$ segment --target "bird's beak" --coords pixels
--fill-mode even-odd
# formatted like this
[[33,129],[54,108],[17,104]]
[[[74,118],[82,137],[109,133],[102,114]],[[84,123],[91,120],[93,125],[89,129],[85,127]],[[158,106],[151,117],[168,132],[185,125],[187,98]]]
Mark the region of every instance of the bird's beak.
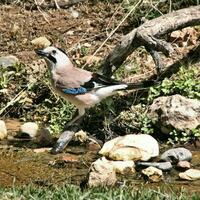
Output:
[[35,50],[36,54],[38,54],[40,56],[44,57],[48,57],[48,53],[44,52],[44,50],[42,49],[37,49]]

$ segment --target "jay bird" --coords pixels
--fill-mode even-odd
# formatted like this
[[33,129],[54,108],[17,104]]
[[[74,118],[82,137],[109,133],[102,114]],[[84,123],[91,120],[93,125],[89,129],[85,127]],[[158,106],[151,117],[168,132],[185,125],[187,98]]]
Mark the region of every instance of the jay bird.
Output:
[[[39,49],[35,50],[38,55],[44,58],[49,69],[50,70],[52,86],[56,93],[57,93],[76,106],[78,110],[78,115],[73,118],[72,121],[67,124],[68,127],[79,122],[79,121],[85,113],[86,109],[92,107],[100,102],[105,98],[115,94],[119,91],[126,90],[143,89],[155,85],[155,81],[145,81],[138,83],[126,83],[122,82],[109,78],[97,73],[95,73],[78,68],[74,66],[65,52],[58,48],[51,46],[43,49]],[[64,141],[65,136],[62,134],[58,141],[56,146],[59,147],[54,153],[60,152],[66,147],[66,143],[68,143],[67,139]]]

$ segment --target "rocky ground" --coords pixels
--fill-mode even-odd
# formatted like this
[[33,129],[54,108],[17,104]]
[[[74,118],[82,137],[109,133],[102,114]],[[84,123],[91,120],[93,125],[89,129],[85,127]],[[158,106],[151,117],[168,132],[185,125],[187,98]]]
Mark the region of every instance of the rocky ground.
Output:
[[[46,145],[47,149],[42,148],[43,139],[34,140],[14,138],[24,120],[38,122],[40,128],[50,127],[54,136],[58,136],[59,132],[65,121],[70,119],[74,109],[73,107],[52,94],[48,84],[45,64],[35,54],[34,50],[35,46],[30,42],[34,39],[43,36],[47,37],[54,45],[64,48],[77,66],[94,71],[98,71],[98,62],[108,54],[120,40],[122,35],[130,31],[137,23],[132,24],[127,20],[119,27],[115,33],[97,53],[89,64],[90,57],[101,45],[111,32],[119,23],[127,11],[118,3],[95,2],[76,5],[69,9],[27,10],[14,4],[6,5],[0,5],[0,39],[1,43],[0,50],[0,56],[13,55],[17,57],[21,65],[6,68],[2,68],[0,86],[0,111],[1,119],[6,121],[8,132],[8,139],[0,140],[0,186],[22,185],[30,183],[42,186],[48,186],[65,182],[79,185],[86,177],[91,163],[101,156],[96,153],[101,149],[98,145],[88,142],[72,142],[64,154],[56,155],[49,155],[49,149],[52,145],[54,138]],[[114,103],[109,101],[91,111],[86,119],[85,129],[92,132],[91,135],[104,132],[103,141],[114,137],[119,133],[131,133],[134,129],[136,133],[152,131],[146,118],[140,118],[144,122],[141,126],[141,121],[133,121],[139,116],[135,113],[147,112],[146,107],[139,106],[132,109],[131,105],[136,103],[140,97],[146,98],[148,95],[135,92],[128,95],[128,99],[123,95],[114,98]],[[120,70],[115,76],[119,79],[128,79],[131,74],[139,80],[141,76],[146,77],[155,72],[155,67],[152,59],[142,47],[130,57],[125,65],[125,70]],[[185,70],[177,75],[184,78],[175,86],[168,82],[158,90],[160,94],[154,93],[150,97],[154,98],[162,94],[176,94],[177,90],[188,96],[199,100],[198,79],[200,72],[197,65],[194,72],[190,72],[189,76],[183,76]],[[186,52],[198,43],[199,32],[197,27],[195,33],[189,34],[189,38],[184,39],[186,34],[177,32],[170,37],[176,41],[174,45],[177,49],[179,55]],[[164,185],[168,183],[177,185],[177,187],[187,187],[191,190],[199,191],[199,182],[180,181],[175,168],[173,172],[164,172]],[[185,100],[181,98],[180,102],[174,101],[173,112],[169,107],[161,108],[166,116],[154,119],[157,123],[164,118],[168,119],[167,123],[160,124],[159,130],[168,130],[181,124],[174,122],[170,124],[169,113],[181,114],[182,110],[176,110],[177,105],[182,105]],[[191,168],[199,169],[199,142],[193,145],[184,146],[192,151]],[[143,180],[140,171],[131,175],[127,181],[131,184],[142,184]],[[191,121],[194,126],[188,128],[192,129],[198,127],[200,116],[198,109]],[[181,90],[181,86],[185,83],[188,78],[195,82],[189,83]],[[195,106],[199,108],[199,102],[184,110],[194,110]],[[161,153],[170,148],[169,146],[161,145]],[[199,137],[198,133],[193,132],[195,140]],[[183,114],[181,118],[188,119],[188,115]],[[166,85],[173,88],[166,91]],[[189,93],[185,88],[193,88]],[[166,58],[166,62],[170,63],[172,60]],[[122,175],[118,180],[124,180]],[[103,114],[99,116],[100,110]],[[175,138],[178,133],[174,133]],[[156,106],[155,111],[158,105],[154,102]],[[143,130],[139,130],[142,126]]]

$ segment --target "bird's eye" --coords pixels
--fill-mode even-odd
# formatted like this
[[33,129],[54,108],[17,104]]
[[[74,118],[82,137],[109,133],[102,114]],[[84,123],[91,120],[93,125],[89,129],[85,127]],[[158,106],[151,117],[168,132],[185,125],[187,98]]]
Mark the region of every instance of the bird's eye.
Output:
[[55,54],[56,54],[56,50],[53,50],[52,53]]

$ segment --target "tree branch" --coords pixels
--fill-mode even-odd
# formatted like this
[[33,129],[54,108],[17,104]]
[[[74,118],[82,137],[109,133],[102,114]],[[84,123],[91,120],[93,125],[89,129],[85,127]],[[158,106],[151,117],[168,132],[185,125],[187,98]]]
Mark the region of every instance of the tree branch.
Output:
[[134,29],[129,33],[123,37],[121,41],[107,57],[101,62],[102,71],[104,75],[111,76],[115,70],[117,70],[126,59],[134,50],[140,46],[145,46],[148,50],[160,51],[168,57],[173,52],[173,48],[171,44],[161,39],[160,38],[164,35],[173,31],[184,28],[188,26],[200,25],[200,4],[199,6],[195,6],[183,9],[178,10],[167,14],[146,22],[139,27]]

